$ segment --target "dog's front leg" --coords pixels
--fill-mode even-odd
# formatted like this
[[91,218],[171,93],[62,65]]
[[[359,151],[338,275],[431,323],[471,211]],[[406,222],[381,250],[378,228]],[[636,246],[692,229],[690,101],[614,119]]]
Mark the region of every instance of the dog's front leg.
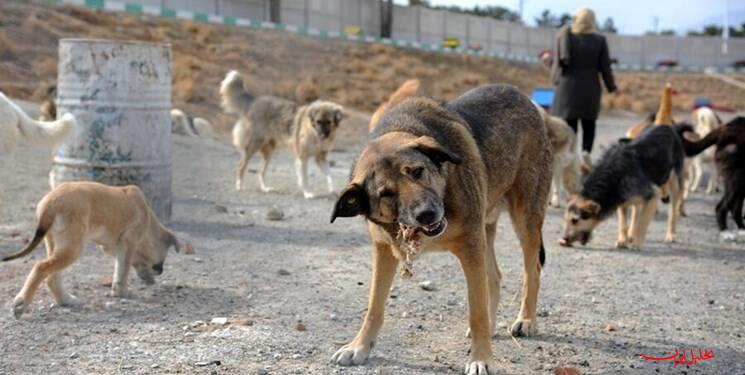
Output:
[[671,200],[668,212],[667,231],[665,239],[665,242],[670,243],[675,242],[677,229],[677,221],[683,203],[682,194],[685,188],[680,184],[680,180],[677,175],[673,175],[668,182],[671,194]]
[[131,264],[132,252],[129,247],[121,247],[116,254],[115,268],[112,280],[112,296],[119,298],[129,298],[130,294],[127,287],[128,281],[128,275]]
[[703,168],[701,156],[697,156],[693,158],[692,164],[692,168],[691,179],[688,188],[689,192],[694,192],[698,190],[703,172]]
[[467,375],[496,374],[496,365],[491,347],[491,339],[489,309],[488,305],[489,297],[485,264],[486,260],[485,256],[487,251],[485,238],[469,241],[464,241],[463,247],[454,249],[453,252],[459,260],[463,269],[466,278],[468,295],[470,337],[471,335],[471,352],[470,359],[464,368]]
[[374,344],[384,319],[384,309],[395,274],[398,261],[393,255],[390,245],[381,243],[374,244],[372,279],[369,294],[368,309],[362,325],[356,337],[348,344],[339,349],[332,357],[331,361],[343,366],[360,365],[366,361]]
[[629,240],[628,239],[628,235],[629,227],[628,229],[627,219],[628,207],[622,206],[617,208],[618,226],[618,238],[616,244],[616,248],[627,248]]
[[319,168],[326,178],[328,190],[330,194],[334,194],[334,188],[330,170],[329,163],[327,159],[325,154],[321,154],[316,157],[316,162]]
[[301,158],[297,158],[295,162],[296,168],[296,172],[298,180],[298,184],[303,192],[303,194],[306,199],[310,199],[314,198],[314,194],[308,190],[307,186],[308,172],[307,164],[307,160]]
[[657,202],[659,199],[659,195],[656,195],[652,198],[635,207],[632,220],[631,249],[640,250],[645,241],[648,228],[656,212]]

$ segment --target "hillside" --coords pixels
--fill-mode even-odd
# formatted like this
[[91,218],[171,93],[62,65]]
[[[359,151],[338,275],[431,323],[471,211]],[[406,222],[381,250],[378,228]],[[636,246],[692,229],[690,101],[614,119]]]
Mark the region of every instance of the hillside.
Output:
[[[127,39],[171,43],[173,47],[174,104],[194,114],[211,119],[223,129],[232,125],[232,119],[221,114],[217,92],[218,84],[227,71],[236,68],[248,76],[252,90],[259,94],[271,94],[303,100],[321,96],[362,111],[371,111],[405,79],[415,77],[424,80],[424,93],[439,99],[450,98],[476,85],[491,82],[505,82],[513,84],[528,92],[534,87],[548,85],[547,70],[541,66],[515,63],[477,57],[431,53],[379,45],[313,38],[277,31],[265,31],[160,18],[94,11],[71,6],[52,6],[42,1],[3,1],[0,7],[0,90],[22,99],[40,100],[47,85],[56,79],[58,39],[68,37]],[[736,107],[745,101],[745,92],[703,75],[686,74],[620,73],[616,76],[624,94],[618,97],[606,96],[603,101],[605,108],[647,112],[656,108],[659,89],[665,81],[671,80],[680,93],[675,102],[678,110],[687,110],[696,96],[708,96],[718,105]]]

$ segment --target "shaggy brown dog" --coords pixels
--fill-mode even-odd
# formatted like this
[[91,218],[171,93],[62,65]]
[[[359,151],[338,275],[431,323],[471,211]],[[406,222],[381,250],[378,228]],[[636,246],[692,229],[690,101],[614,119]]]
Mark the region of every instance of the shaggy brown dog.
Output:
[[544,258],[541,234],[551,177],[552,152],[544,124],[531,101],[512,86],[491,85],[474,89],[445,105],[423,98],[407,99],[385,111],[352,169],[350,180],[337,201],[331,219],[361,215],[367,219],[374,252],[373,273],[367,312],[364,323],[354,339],[335,353],[331,360],[341,365],[359,365],[367,359],[382,326],[385,305],[396,270],[401,262],[403,275],[412,275],[414,258],[422,251],[447,249],[459,259],[467,281],[471,346],[470,359],[466,366],[466,374],[492,374],[497,371],[489,341],[494,332],[501,278],[494,251],[498,214],[503,207],[508,210],[522,247],[524,259],[521,309],[510,330],[513,336],[533,335],[537,329],[536,310],[541,268]]

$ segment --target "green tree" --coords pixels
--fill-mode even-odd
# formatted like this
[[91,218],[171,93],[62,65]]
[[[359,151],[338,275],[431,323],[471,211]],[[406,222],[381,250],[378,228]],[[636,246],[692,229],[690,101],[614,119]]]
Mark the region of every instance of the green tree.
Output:
[[520,18],[518,14],[504,7],[498,6],[476,6],[473,8],[465,8],[455,5],[449,6],[436,6],[430,8],[437,9],[446,10],[451,12],[492,18],[500,20],[519,22]]
[[566,13],[559,15],[555,15],[548,9],[544,9],[541,13],[539,17],[535,17],[534,19],[537,25],[543,27],[554,27],[558,28],[571,23],[572,16]]
[[599,30],[606,33],[610,33],[615,34],[619,31],[615,25],[614,21],[611,16],[605,19],[605,20]]

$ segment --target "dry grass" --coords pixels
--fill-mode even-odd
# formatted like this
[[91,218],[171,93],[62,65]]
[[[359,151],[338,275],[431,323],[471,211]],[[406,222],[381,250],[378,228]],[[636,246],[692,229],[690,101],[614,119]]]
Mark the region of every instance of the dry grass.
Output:
[[16,45],[4,32],[0,32],[0,56],[4,59],[11,58],[15,54],[16,50]]
[[[15,96],[28,99],[37,90],[33,83],[40,85],[56,80],[57,42],[62,37],[122,39],[171,43],[173,51],[173,90],[174,105],[196,116],[207,118],[220,129],[228,130],[235,119],[222,113],[216,88],[228,70],[238,69],[247,77],[249,89],[260,95],[275,95],[304,102],[320,98],[336,101],[349,108],[371,112],[406,79],[417,78],[422,81],[421,92],[438,100],[447,100],[477,85],[495,82],[510,83],[527,93],[537,86],[550,86],[547,70],[541,66],[507,62],[481,57],[442,54],[402,49],[384,45],[364,44],[305,37],[283,32],[263,31],[174,20],[95,11],[65,6],[53,7],[41,0],[29,2],[11,2],[4,5],[0,17],[0,53],[5,63],[0,65],[0,82],[19,82],[23,84],[0,88]],[[673,99],[677,110],[689,109],[695,96],[709,96],[715,104],[735,107],[745,102],[745,92],[703,75],[681,74],[617,73],[617,81],[624,94],[619,97],[604,95],[603,108],[648,112],[656,108],[660,90],[666,81],[671,81],[680,94]]]

